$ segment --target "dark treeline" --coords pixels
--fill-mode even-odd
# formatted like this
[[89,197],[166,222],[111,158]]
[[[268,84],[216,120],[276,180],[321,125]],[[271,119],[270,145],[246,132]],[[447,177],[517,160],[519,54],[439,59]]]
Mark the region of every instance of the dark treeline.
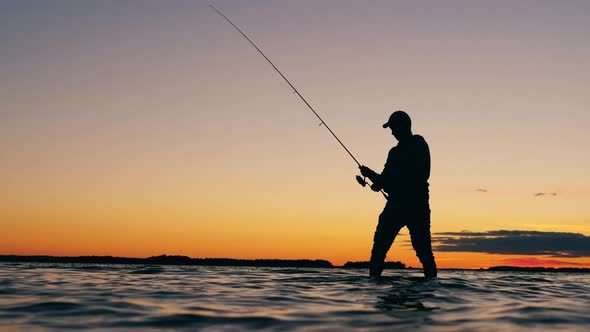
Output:
[[[154,256],[147,258],[133,258],[106,256],[48,256],[44,255],[34,256],[0,255],[0,262],[27,262],[50,263],[71,263],[94,264],[145,264],[168,265],[190,265],[213,266],[242,266],[265,267],[299,267],[330,268],[335,267],[332,263],[326,260],[317,260],[301,259],[297,260],[275,259],[254,259],[250,260],[244,259],[216,258],[191,258],[187,256],[167,255]],[[368,261],[360,262],[346,262],[343,268],[350,268],[367,269],[369,265]],[[385,268],[390,269],[406,269],[405,264],[401,262],[385,262]]]
[[[325,260],[320,260],[300,259],[296,260],[276,259],[254,259],[250,260],[244,259],[216,258],[191,258],[186,256],[166,255],[154,256],[147,258],[133,258],[106,256],[79,256],[75,257],[67,256],[46,256],[42,255],[36,256],[0,255],[0,262],[26,262],[49,263],[70,263],[93,264],[130,264],[147,265],[151,264],[158,265],[185,265],[208,266],[239,266],[262,267],[291,267],[314,268],[340,268]],[[542,267],[493,266],[486,269],[479,269],[479,271],[498,271],[507,272],[511,271],[532,272],[565,272],[590,273],[590,268],[580,268],[564,267],[562,268]],[[346,262],[343,268],[352,269],[368,269],[369,262],[365,261],[361,262]],[[385,269],[407,269],[404,263],[397,261],[385,263]],[[454,270],[465,270],[463,269],[451,269]]]
[[30,256],[0,255],[0,261],[7,262],[28,262],[51,263],[73,263],[96,264],[147,264],[170,265],[196,265],[219,266],[243,266],[266,267],[302,267],[329,268],[334,266],[329,261],[323,260],[310,260],[306,259],[294,260],[272,259],[256,259],[252,260],[221,258],[192,258],[185,256],[171,256],[167,255],[155,256],[147,258],[131,258],[107,256],[80,256],[76,257],[44,256]]
[[[365,261],[361,262],[346,262],[344,266],[342,267],[347,268],[369,269],[369,263],[368,261]],[[405,269],[406,267],[404,263],[397,261],[393,262],[385,262],[384,268],[387,269]]]

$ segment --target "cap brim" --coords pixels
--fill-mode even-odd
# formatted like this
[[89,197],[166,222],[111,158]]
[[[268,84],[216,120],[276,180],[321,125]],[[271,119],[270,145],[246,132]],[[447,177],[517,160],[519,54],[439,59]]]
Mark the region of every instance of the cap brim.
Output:
[[388,128],[389,127],[389,123],[385,123],[384,125],[383,123],[383,128]]

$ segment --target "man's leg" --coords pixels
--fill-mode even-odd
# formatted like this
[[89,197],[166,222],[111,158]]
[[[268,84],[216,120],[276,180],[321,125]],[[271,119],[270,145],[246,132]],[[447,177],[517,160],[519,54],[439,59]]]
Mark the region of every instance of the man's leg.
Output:
[[423,266],[425,277],[432,278],[437,276],[437,269],[431,245],[430,222],[430,208],[418,212],[418,214],[407,225],[410,231],[411,241],[414,249],[419,259]]
[[400,223],[399,216],[396,221],[396,216],[392,212],[392,208],[387,204],[383,211],[379,217],[379,221],[374,236],[370,262],[370,276],[380,276],[383,270],[386,255],[399,231],[404,225]]

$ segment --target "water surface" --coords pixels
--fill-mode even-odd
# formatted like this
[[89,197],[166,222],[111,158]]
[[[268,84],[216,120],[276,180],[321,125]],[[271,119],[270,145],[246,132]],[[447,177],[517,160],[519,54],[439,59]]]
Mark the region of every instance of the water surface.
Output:
[[103,331],[154,330],[190,330],[219,331],[265,330],[272,331],[305,330],[318,331],[365,330],[377,331],[415,329],[437,331],[486,331],[557,330],[586,331],[590,323],[590,274],[577,273],[490,272],[484,271],[440,271],[438,280],[424,281],[419,270],[386,270],[382,280],[370,280],[365,270],[182,266],[98,265],[76,264],[0,263],[0,330],[98,330]]

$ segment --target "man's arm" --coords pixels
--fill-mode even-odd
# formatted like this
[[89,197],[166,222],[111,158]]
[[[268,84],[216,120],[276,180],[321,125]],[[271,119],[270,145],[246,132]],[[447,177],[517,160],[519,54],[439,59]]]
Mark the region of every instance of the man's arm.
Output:
[[382,189],[381,178],[381,174],[377,173],[371,169],[363,165],[359,167],[362,175],[369,178],[373,183],[370,188],[374,191],[377,192],[381,190]]
[[386,163],[385,164],[382,173],[380,174],[365,166],[364,165],[359,167],[362,175],[369,178],[373,184],[371,187],[372,190],[377,191],[383,190],[388,191],[388,187],[389,187],[388,183],[390,180],[390,174],[394,151],[395,151],[395,147],[389,151]]
[[381,182],[381,174],[377,173],[369,168],[365,166],[359,166],[362,175],[369,178],[373,183],[370,187],[373,191],[377,192],[383,189]]
[[361,173],[364,177],[368,177],[371,181],[375,183],[379,181],[380,174],[377,173],[368,167],[367,167],[363,165],[359,167]]
[[427,182],[430,174],[430,154],[429,147],[426,141],[419,135],[419,139],[414,147],[411,151],[411,163],[408,169],[408,179],[412,179],[411,180],[413,184]]

